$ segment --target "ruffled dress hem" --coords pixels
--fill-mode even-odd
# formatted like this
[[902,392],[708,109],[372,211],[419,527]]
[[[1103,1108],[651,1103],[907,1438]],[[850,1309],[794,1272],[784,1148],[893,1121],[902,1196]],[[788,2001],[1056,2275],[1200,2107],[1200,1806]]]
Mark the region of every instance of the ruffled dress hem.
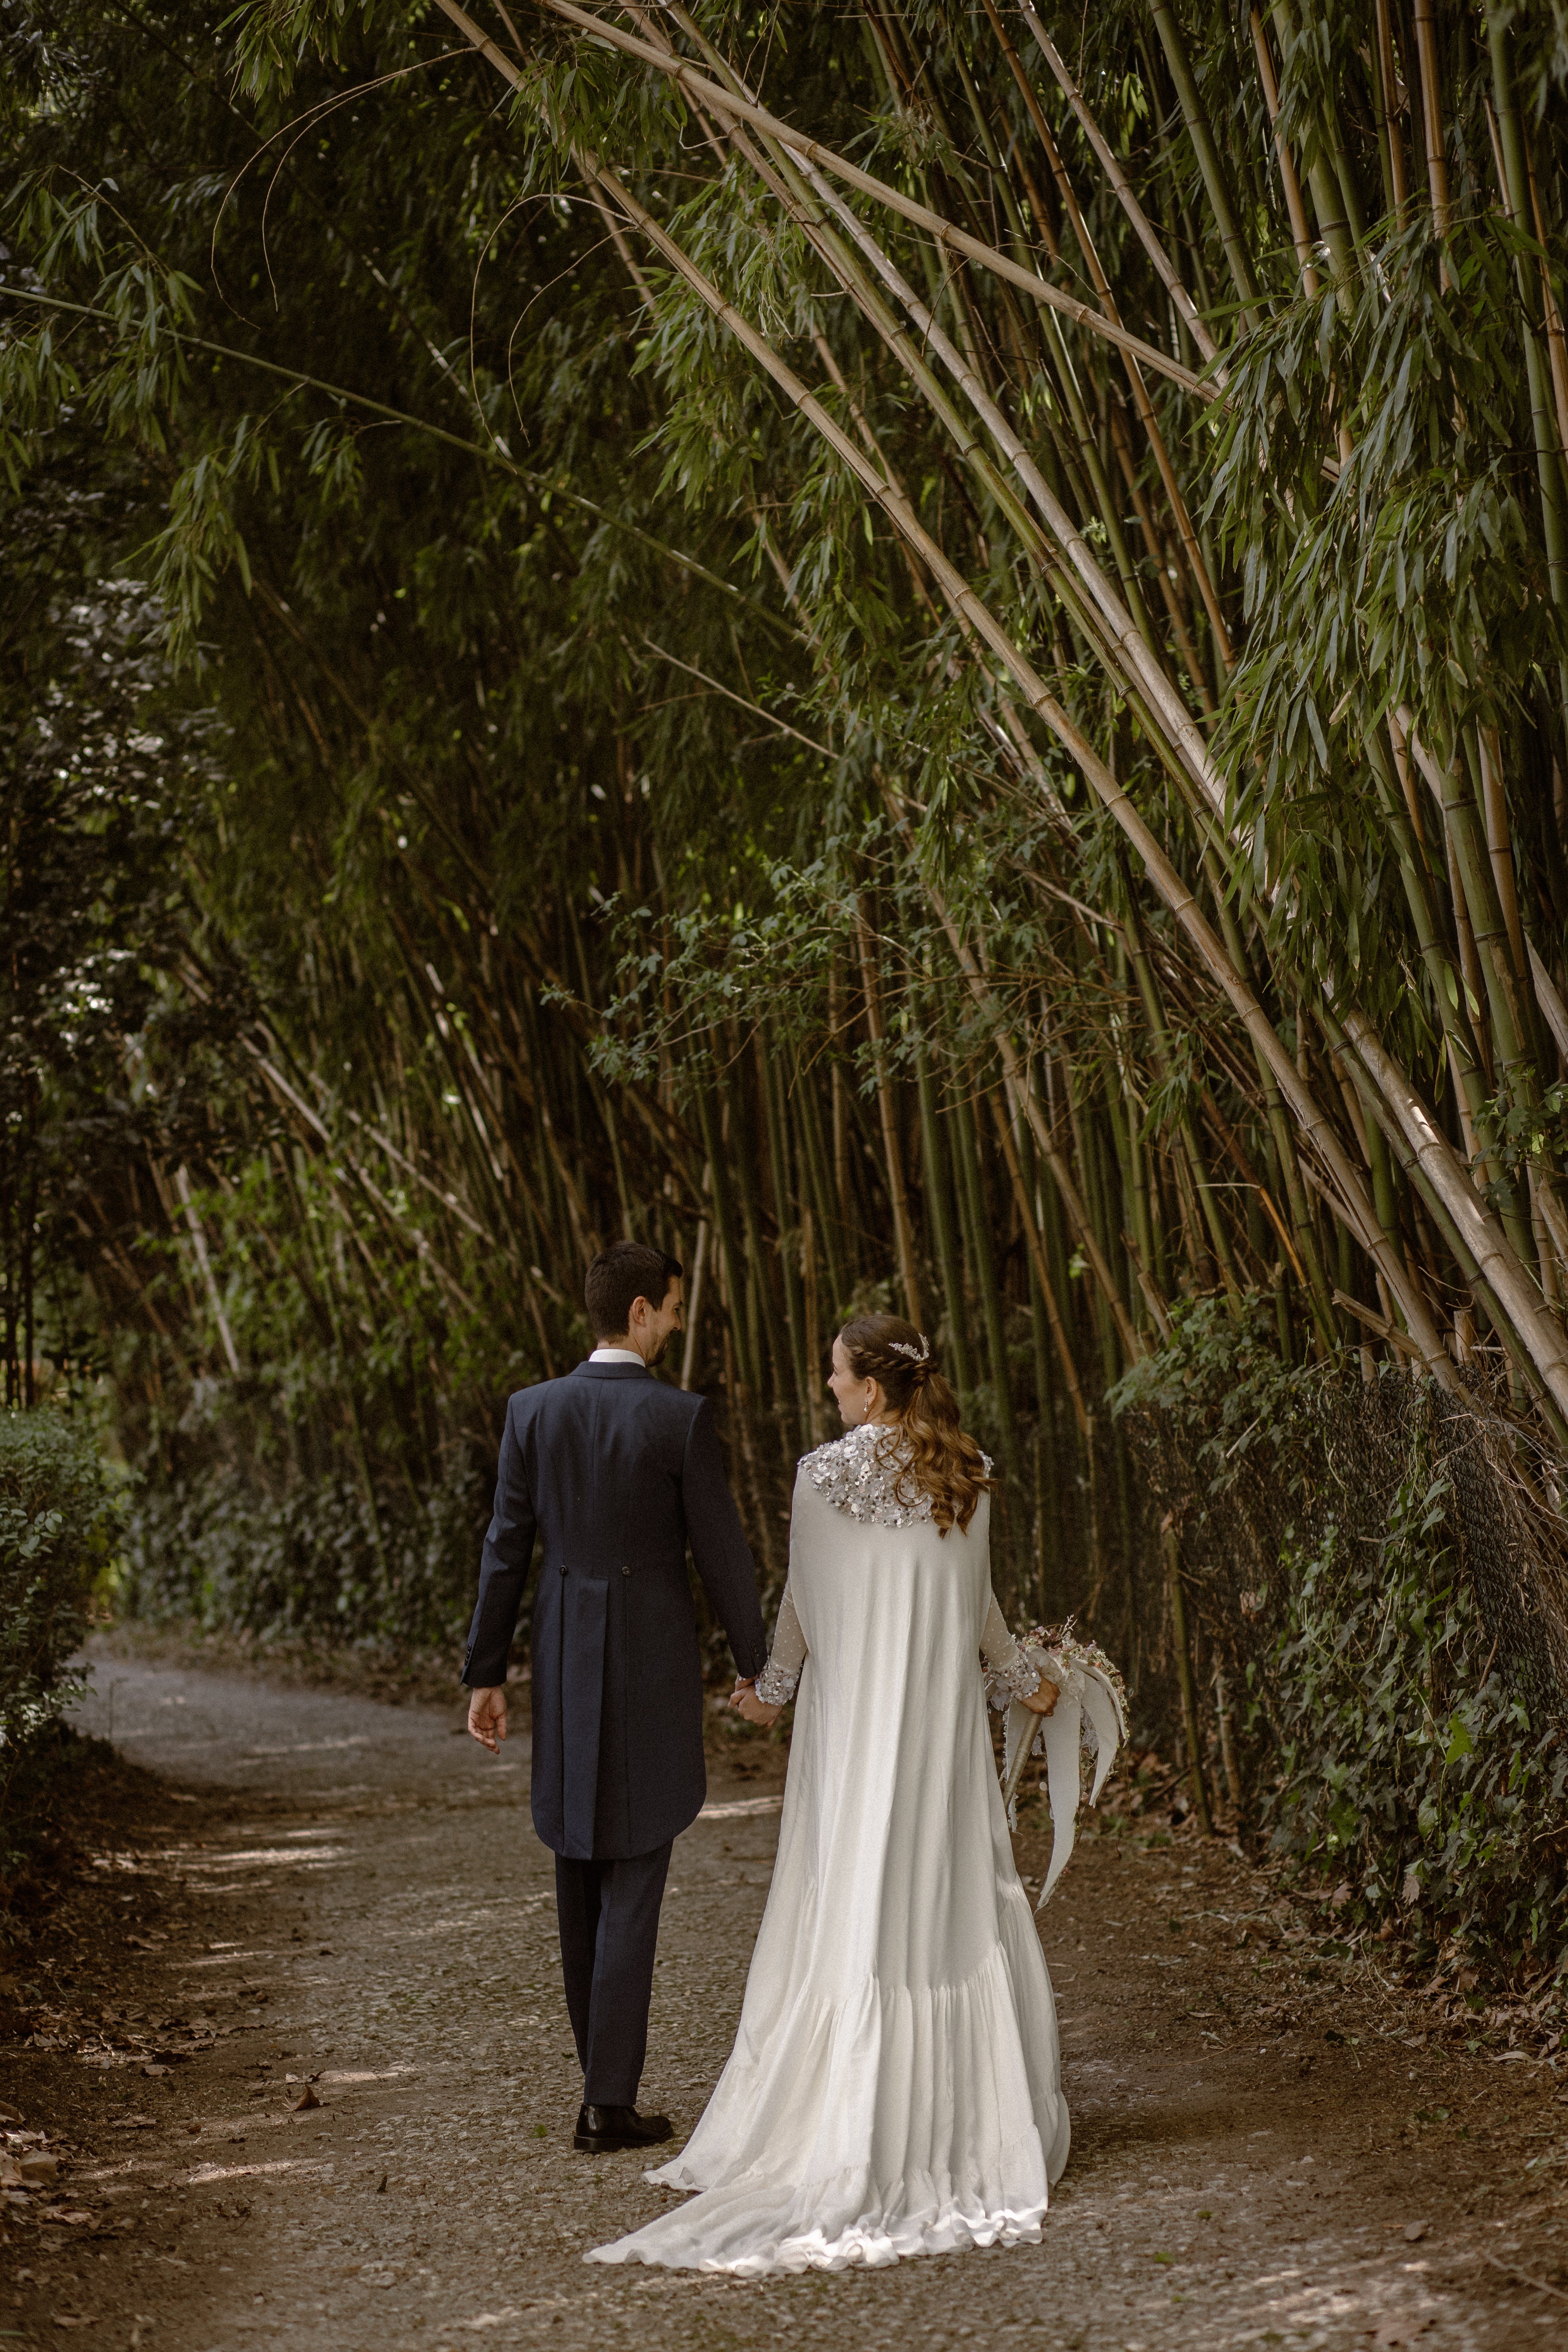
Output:
[[[916,2256],[1040,2242],[1048,2195],[1015,2209],[996,2200],[996,2183],[962,2185],[916,2177],[879,2189],[868,2180],[864,2168],[854,2167],[826,2180],[799,2183],[752,2173],[699,2191],[695,2203],[676,2208],[638,2231],[584,2255],[588,2262],[687,2269],[745,2279],[778,2273],[879,2268]],[[1002,2153],[1004,2170],[1041,2180],[1047,2165],[1037,2133]],[[682,2178],[679,2158],[645,2176],[659,2185],[677,2189],[699,2186]],[[745,2250],[721,2252],[729,2222]]]

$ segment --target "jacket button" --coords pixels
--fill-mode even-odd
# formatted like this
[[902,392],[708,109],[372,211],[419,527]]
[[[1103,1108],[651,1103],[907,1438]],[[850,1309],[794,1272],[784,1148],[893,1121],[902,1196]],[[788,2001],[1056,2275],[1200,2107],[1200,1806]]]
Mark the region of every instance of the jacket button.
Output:
[[623,1564],[621,1571],[624,1577],[630,1578],[631,1570],[628,1565]]
[[568,1569],[565,1563],[561,1565],[560,1573],[564,1580],[568,1573]]

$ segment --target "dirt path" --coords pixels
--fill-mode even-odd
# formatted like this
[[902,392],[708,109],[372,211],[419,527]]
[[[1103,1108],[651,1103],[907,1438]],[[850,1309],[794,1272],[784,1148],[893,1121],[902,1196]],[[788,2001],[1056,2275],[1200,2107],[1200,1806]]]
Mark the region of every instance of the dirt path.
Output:
[[[494,1764],[461,1736],[458,1708],[405,1707],[105,1657],[84,1720],[163,1778],[164,1793],[67,1904],[49,1974],[22,1987],[32,2042],[0,2053],[14,2158],[62,2148],[61,2179],[5,2191],[0,2338],[184,2352],[439,2352],[472,2344],[707,2348],[781,2344],[926,2352],[960,2340],[1097,2352],[1209,2352],[1247,2345],[1519,2347],[1568,2341],[1568,2105],[1549,2064],[1422,2040],[1417,2014],[1381,1992],[1367,1970],[1259,1915],[1262,1885],[1226,1851],[1125,1822],[1087,1837],[1042,1927],[1063,2017],[1076,2149],[1040,2245],[756,2284],[584,2266],[581,2253],[662,2206],[634,2157],[580,2158],[569,2144],[580,2088],[557,1979],[550,1859],[531,1835],[521,1743]],[[781,1755],[763,1747],[762,1778],[716,1769],[707,1813],[679,1843],[666,1909],[645,2100],[689,2128],[726,2053],[772,1864]],[[1025,1870],[1043,1864],[1038,1832],[1020,1843]],[[291,2112],[308,2078],[321,2105]]]

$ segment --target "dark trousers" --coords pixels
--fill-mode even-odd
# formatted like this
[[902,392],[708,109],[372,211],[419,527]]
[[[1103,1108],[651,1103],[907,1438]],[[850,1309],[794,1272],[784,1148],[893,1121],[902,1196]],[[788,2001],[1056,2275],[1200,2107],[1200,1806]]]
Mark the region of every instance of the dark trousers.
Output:
[[648,2016],[659,1912],[671,1852],[671,1841],[648,1853],[618,1860],[577,1860],[556,1854],[556,1885],[560,1937],[567,2004],[584,2080],[585,2104],[634,2106],[646,2055]]

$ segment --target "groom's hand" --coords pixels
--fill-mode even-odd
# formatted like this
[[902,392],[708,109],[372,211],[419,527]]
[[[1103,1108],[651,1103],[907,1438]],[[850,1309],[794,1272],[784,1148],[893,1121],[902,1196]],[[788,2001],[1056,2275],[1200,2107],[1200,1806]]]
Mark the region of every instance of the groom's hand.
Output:
[[499,1744],[507,1738],[507,1705],[504,1686],[477,1687],[472,1691],[467,1726],[469,1735],[493,1753],[499,1753]]
[[1053,1712],[1059,1696],[1059,1686],[1042,1675],[1035,1693],[1023,1698],[1023,1704],[1037,1716],[1047,1716]]

